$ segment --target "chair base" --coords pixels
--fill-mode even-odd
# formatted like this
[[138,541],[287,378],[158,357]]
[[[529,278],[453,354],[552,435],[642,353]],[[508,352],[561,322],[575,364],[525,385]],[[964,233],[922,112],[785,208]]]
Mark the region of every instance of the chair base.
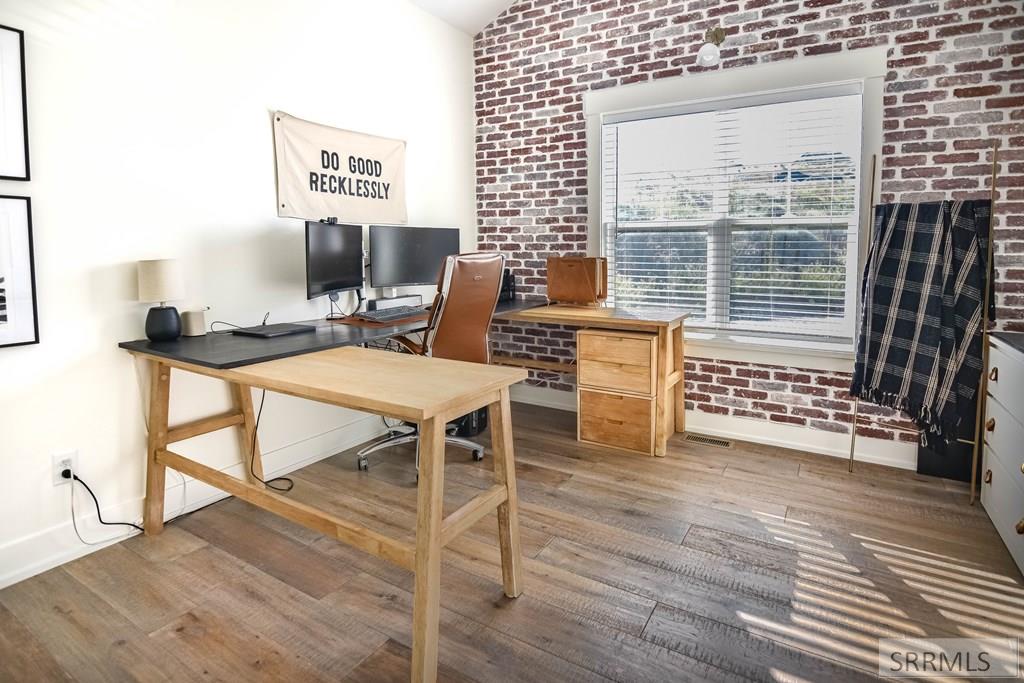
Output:
[[[419,431],[413,428],[411,432],[393,433],[365,447],[357,452],[357,465],[359,470],[364,471],[368,470],[368,455],[379,450],[408,443],[416,443],[416,457],[415,464],[417,472],[419,467]],[[446,434],[445,440],[446,444],[455,446],[470,450],[475,461],[481,461],[484,457],[484,447],[467,439]]]

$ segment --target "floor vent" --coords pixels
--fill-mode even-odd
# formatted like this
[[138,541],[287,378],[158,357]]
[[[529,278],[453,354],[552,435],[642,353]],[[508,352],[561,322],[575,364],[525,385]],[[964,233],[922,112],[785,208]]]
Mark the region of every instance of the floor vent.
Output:
[[688,432],[685,436],[685,441],[699,444],[719,447],[724,448],[731,448],[733,443],[729,440],[721,438]]

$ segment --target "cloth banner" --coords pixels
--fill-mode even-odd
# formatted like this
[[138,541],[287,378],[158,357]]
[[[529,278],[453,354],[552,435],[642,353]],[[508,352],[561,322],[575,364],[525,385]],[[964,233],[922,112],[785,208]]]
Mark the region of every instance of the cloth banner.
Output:
[[357,223],[407,223],[405,191],[405,141],[368,135],[306,121],[279,111],[274,113],[274,125],[279,216],[316,220],[333,217],[343,221]]

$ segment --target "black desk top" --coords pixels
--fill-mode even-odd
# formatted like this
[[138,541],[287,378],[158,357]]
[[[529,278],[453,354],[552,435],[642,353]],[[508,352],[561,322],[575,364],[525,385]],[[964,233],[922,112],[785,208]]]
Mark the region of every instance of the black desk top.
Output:
[[145,339],[120,343],[119,348],[215,369],[227,369],[345,346],[351,346],[424,330],[427,324],[423,320],[390,326],[363,326],[334,323],[322,320],[302,321],[316,327],[315,331],[267,339],[225,334],[209,333],[201,337],[184,337],[168,342],[155,342]]

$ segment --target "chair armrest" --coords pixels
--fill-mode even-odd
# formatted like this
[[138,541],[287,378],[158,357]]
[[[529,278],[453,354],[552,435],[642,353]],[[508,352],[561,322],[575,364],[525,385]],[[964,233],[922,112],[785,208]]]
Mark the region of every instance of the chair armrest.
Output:
[[417,355],[424,355],[423,346],[415,342],[403,335],[399,335],[390,338],[402,346],[411,353]]

